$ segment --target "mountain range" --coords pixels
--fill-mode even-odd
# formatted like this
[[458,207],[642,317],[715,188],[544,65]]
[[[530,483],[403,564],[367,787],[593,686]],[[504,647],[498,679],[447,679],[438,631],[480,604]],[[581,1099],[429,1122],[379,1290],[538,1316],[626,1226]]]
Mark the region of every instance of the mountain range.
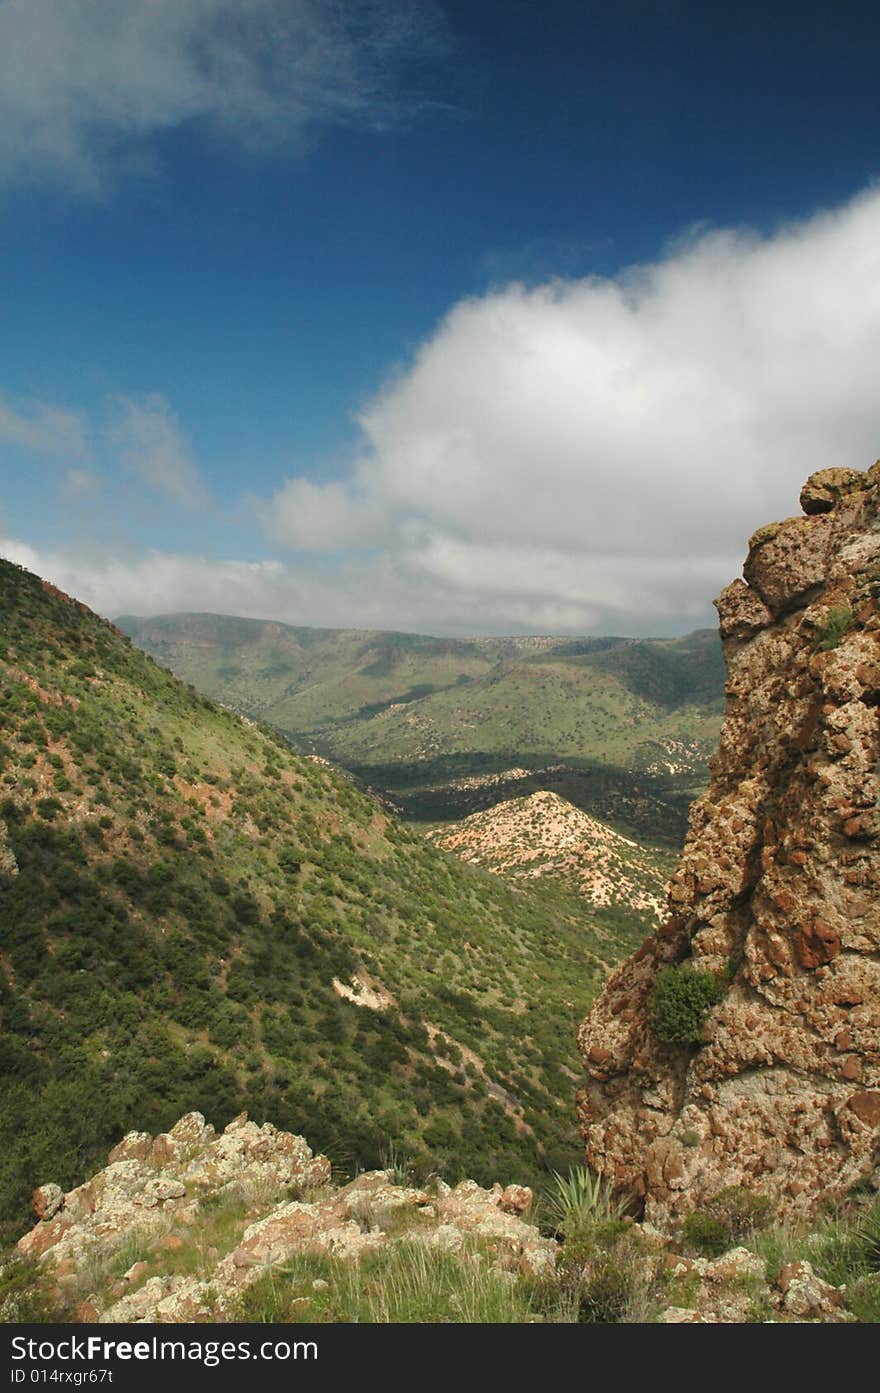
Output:
[[683,838],[688,804],[708,778],[707,759],[717,740],[723,706],[724,669],[716,633],[706,629],[678,639],[572,638],[537,637],[446,639],[414,634],[292,627],[280,623],[204,614],[175,614],[146,619],[123,616],[116,622],[145,652],[213,698],[276,727],[304,751],[320,754],[342,765],[389,798],[401,815],[428,823],[448,822],[507,798],[549,788],[628,835],[677,847]]

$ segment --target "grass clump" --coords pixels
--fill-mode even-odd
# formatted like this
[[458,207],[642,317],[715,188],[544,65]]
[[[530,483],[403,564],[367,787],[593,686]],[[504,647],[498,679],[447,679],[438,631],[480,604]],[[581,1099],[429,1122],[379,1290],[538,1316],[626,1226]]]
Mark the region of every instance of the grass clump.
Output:
[[653,1027],[659,1038],[669,1043],[684,1044],[697,1044],[702,1041],[704,1020],[708,1011],[723,999],[725,988],[712,973],[685,964],[663,969],[658,973],[653,985],[650,999]]
[[847,1306],[860,1323],[880,1323],[880,1275],[875,1273],[869,1276],[858,1278],[847,1292]]
[[403,1240],[363,1257],[358,1264],[317,1254],[300,1254],[287,1265],[261,1276],[241,1297],[235,1320],[258,1323],[456,1323],[475,1324],[524,1323],[535,1319],[528,1284],[515,1275],[495,1270],[477,1244],[455,1253]]
[[65,1320],[65,1313],[54,1304],[46,1291],[40,1284],[40,1267],[36,1260],[15,1255],[9,1258],[0,1265],[0,1323],[38,1324],[51,1323]]
[[768,1280],[773,1283],[783,1267],[795,1261],[809,1262],[817,1276],[833,1286],[845,1288],[845,1304],[859,1322],[880,1323],[880,1199],[851,1196],[836,1210],[809,1227],[776,1226],[757,1234],[752,1242],[755,1250],[764,1258]]
[[643,1322],[653,1319],[669,1301],[668,1290],[669,1280],[662,1256],[642,1235],[637,1225],[618,1217],[597,1222],[564,1241],[553,1277],[535,1284],[534,1305],[544,1321],[554,1323],[598,1324]]
[[683,1225],[683,1236],[687,1245],[706,1257],[718,1257],[729,1247],[724,1227],[718,1219],[704,1210],[696,1210],[687,1215]]

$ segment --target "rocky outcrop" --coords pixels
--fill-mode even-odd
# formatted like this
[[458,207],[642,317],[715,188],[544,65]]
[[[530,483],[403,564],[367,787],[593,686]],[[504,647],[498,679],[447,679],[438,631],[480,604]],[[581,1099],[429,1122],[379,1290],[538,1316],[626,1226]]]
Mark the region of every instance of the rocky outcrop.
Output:
[[452,1187],[439,1180],[424,1188],[396,1182],[391,1172],[366,1172],[342,1187],[332,1185],[330,1161],[314,1155],[303,1138],[237,1117],[219,1136],[199,1113],[190,1113],[165,1134],[129,1133],[110,1154],[106,1168],[66,1196],[54,1183],[40,1186],[32,1197],[39,1222],[18,1243],[18,1255],[38,1261],[54,1303],[80,1320],[169,1322],[237,1319],[242,1298],[252,1283],[301,1254],[323,1254],[356,1264],[363,1256],[402,1239],[488,1263],[504,1272],[544,1276],[553,1272],[556,1246],[523,1217],[531,1208],[532,1192],[521,1186],[482,1188],[470,1180]]
[[34,1190],[33,1209],[42,1222],[18,1241],[20,1255],[41,1258],[48,1254],[56,1268],[72,1259],[77,1265],[135,1231],[148,1238],[151,1232],[167,1229],[169,1218],[188,1224],[196,1222],[206,1197],[243,1185],[252,1195],[279,1196],[287,1187],[310,1188],[328,1183],[331,1165],[325,1156],[314,1157],[305,1140],[265,1124],[260,1127],[241,1114],[218,1136],[200,1113],[189,1113],[168,1132],[154,1137],[147,1133],[131,1132],[110,1152],[107,1167],[84,1184],[64,1195],[56,1184],[45,1184]]
[[[825,1200],[866,1181],[880,1188],[880,745],[880,461],[865,473],[831,468],[810,477],[800,497],[806,515],[762,528],[752,538],[744,572],[716,600],[728,672],[726,716],[708,790],[692,807],[686,845],[669,893],[669,918],[613,976],[579,1033],[588,1078],[578,1102],[588,1161],[622,1189],[642,1197],[647,1217],[666,1227],[728,1185],[770,1195],[779,1213],[810,1215]],[[660,1040],[652,1011],[651,990],[659,970],[684,963],[715,975],[725,988],[722,1000],[707,1013],[699,1040],[690,1044]]]

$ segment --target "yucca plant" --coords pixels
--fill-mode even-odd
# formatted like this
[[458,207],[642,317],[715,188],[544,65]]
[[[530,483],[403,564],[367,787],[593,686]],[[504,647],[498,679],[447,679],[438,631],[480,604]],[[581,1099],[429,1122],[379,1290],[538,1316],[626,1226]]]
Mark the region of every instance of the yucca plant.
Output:
[[392,1183],[403,1186],[413,1183],[415,1162],[412,1156],[402,1151],[395,1142],[390,1142],[381,1150],[381,1166]]
[[856,1235],[863,1254],[863,1260],[870,1272],[880,1272],[880,1205],[876,1205],[863,1216],[856,1225]]
[[615,1201],[611,1186],[599,1175],[594,1175],[586,1166],[570,1167],[567,1177],[553,1171],[553,1183],[546,1197],[547,1208],[557,1233],[573,1234],[589,1225],[622,1218],[626,1206],[624,1202]]

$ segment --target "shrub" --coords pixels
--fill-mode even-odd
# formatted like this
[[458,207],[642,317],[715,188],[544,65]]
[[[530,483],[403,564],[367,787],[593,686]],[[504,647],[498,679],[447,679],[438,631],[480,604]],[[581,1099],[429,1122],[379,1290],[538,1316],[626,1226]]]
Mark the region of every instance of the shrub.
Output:
[[696,969],[687,964],[661,970],[656,977],[651,993],[652,1022],[656,1033],[660,1039],[670,1043],[690,1044],[701,1043],[703,1036],[703,1024],[707,1011],[723,999],[725,988],[710,972]]
[[644,1240],[637,1226],[617,1218],[597,1223],[574,1237],[566,1236],[559,1254],[554,1275],[547,1281],[539,1283],[535,1294],[536,1304],[546,1321],[569,1323],[629,1323],[655,1319],[661,1307],[668,1304],[668,1276],[660,1253]]
[[722,1190],[708,1202],[707,1209],[724,1227],[732,1243],[736,1243],[746,1238],[755,1231],[766,1226],[772,1214],[772,1202],[768,1196],[750,1191],[733,1185]]
[[851,609],[847,606],[837,606],[829,609],[826,616],[825,623],[815,632],[814,645],[817,651],[829,651],[837,647],[843,637],[851,627],[853,618]]
[[875,1204],[869,1211],[861,1216],[855,1225],[855,1236],[860,1249],[862,1261],[869,1271],[876,1273],[880,1272],[880,1204]]
[[593,1265],[585,1279],[579,1302],[578,1323],[617,1323],[623,1321],[629,1307],[633,1285],[633,1274],[627,1265],[609,1255]]
[[40,1284],[41,1273],[38,1264],[33,1260],[14,1256],[0,1267],[0,1321],[20,1323],[54,1323],[63,1318],[63,1312],[54,1305],[47,1292]]
[[683,1235],[687,1244],[702,1254],[711,1257],[718,1256],[724,1252],[729,1245],[724,1227],[716,1217],[704,1210],[696,1210],[686,1216],[683,1227]]
[[880,1278],[874,1274],[856,1280],[848,1291],[847,1304],[849,1309],[860,1323],[880,1323]]
[[717,1256],[746,1239],[757,1230],[766,1227],[772,1213],[772,1201],[766,1196],[734,1186],[724,1189],[711,1198],[703,1209],[694,1211],[685,1219],[683,1230],[686,1241],[700,1252],[709,1256]]

